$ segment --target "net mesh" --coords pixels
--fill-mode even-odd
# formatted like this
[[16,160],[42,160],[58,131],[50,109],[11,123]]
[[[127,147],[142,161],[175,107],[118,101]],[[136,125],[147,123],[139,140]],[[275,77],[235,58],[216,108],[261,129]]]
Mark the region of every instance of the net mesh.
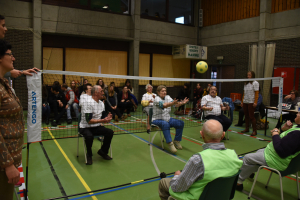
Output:
[[[157,95],[157,90],[158,86],[163,85],[166,89],[166,93],[170,98],[170,102],[176,99],[181,103],[185,98],[189,98],[189,102],[180,106],[172,106],[165,108],[161,105],[155,104],[160,110],[169,109],[167,113],[173,118],[184,122],[184,128],[194,127],[202,124],[202,113],[200,104],[201,100],[196,92],[197,84],[201,85],[202,93],[201,91],[200,96],[207,94],[206,88],[209,83],[218,87],[217,95],[221,97],[224,102],[224,97],[229,97],[232,102],[229,106],[231,107],[231,111],[225,111],[224,114],[230,118],[234,107],[233,102],[239,103],[242,97],[242,93],[232,93],[233,87],[229,87],[230,84],[243,84],[248,79],[205,79],[201,80],[189,79],[178,79],[164,78],[127,76],[85,73],[61,71],[44,70],[42,77],[43,114],[42,123],[42,140],[57,138],[77,137],[78,133],[78,126],[82,120],[86,120],[85,112],[82,111],[80,103],[84,98],[85,90],[96,85],[101,85],[104,90],[102,101],[104,110],[101,114],[104,119],[110,112],[112,115],[112,120],[108,123],[102,125],[113,130],[115,134],[145,133],[149,127],[149,120],[151,120],[151,115],[149,119],[149,110],[147,108],[153,108],[150,101],[150,107],[142,101],[143,95],[147,94],[146,86],[149,84],[153,87],[152,93]],[[153,113],[158,118],[164,119],[163,114],[158,117],[154,108]],[[127,81],[128,96],[123,88]],[[267,78],[263,79],[254,79],[259,81],[264,80],[271,80],[275,78]],[[158,128],[153,126],[150,130],[154,131]],[[75,100],[72,102],[72,92]],[[89,86],[84,87],[87,82]],[[92,103],[91,99],[87,104]],[[81,112],[84,116],[80,117]],[[58,88],[56,92],[54,88]],[[151,100],[155,101],[155,97]]]

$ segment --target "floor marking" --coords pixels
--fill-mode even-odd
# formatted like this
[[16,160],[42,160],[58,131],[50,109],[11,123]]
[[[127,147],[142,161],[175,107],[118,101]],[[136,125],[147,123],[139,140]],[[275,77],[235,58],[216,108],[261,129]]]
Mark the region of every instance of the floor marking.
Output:
[[[150,155],[154,166],[156,171],[158,174],[159,176],[160,174],[160,170],[159,170],[154,158],[153,152],[153,148],[151,144],[150,145]],[[153,143],[155,137],[157,133],[157,131],[152,138],[151,143]]]
[[[48,133],[49,133],[53,140],[54,141],[61,152],[71,167],[81,182],[86,189],[87,191],[91,191],[91,190],[87,184],[77,170],[66,154],[55,138],[52,134],[50,130],[48,128]],[[93,200],[99,200],[94,196],[92,196]],[[94,193],[90,193],[91,195]]]

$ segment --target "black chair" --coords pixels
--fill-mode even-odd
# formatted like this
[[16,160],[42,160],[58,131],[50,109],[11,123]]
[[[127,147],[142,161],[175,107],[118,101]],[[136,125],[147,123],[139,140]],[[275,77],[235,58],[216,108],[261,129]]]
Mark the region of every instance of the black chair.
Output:
[[[214,180],[208,183],[205,187],[199,199],[200,200],[230,200],[234,198],[236,185],[237,184],[238,176],[240,172],[239,170],[235,175],[228,177],[221,177]],[[169,200],[174,200],[174,198],[170,196],[168,199]]]

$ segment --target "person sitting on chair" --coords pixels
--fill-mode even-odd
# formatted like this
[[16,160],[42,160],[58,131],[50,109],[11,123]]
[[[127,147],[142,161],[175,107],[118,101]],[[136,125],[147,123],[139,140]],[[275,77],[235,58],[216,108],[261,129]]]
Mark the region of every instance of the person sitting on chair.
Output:
[[162,178],[159,184],[159,195],[162,200],[167,200],[170,195],[176,199],[199,199],[206,185],[210,182],[221,177],[228,177],[237,174],[243,163],[238,157],[235,151],[230,149],[226,149],[224,143],[220,143],[225,134],[222,125],[216,120],[209,120],[204,123],[203,127],[200,133],[205,143],[202,147],[204,150],[193,155],[186,164],[182,172],[176,171],[173,178]]
[[153,108],[153,102],[156,96],[156,94],[152,93],[153,87],[152,88],[151,84],[147,84],[146,87],[146,89],[147,93],[146,93],[142,96],[142,100],[141,103],[143,107],[144,107],[143,112],[147,114],[147,132],[151,131],[150,130],[149,116],[149,112],[150,108]]
[[[160,127],[162,130],[167,143],[171,152],[172,153],[176,153],[178,149],[182,149],[180,142],[182,138],[182,134],[184,125],[184,122],[180,120],[176,119],[170,117],[171,107],[171,106],[175,105],[177,107],[181,106],[187,103],[189,101],[186,97],[182,102],[180,102],[176,99],[173,100],[167,93],[166,87],[167,86],[161,85],[157,87],[157,95],[154,100],[153,106],[153,110],[152,123],[153,124]],[[176,131],[176,136],[175,134],[174,142],[172,142],[172,140],[170,132],[170,127],[175,127]]]
[[[208,119],[214,119],[218,121],[222,124],[224,132],[225,131],[226,132],[231,125],[232,124],[231,120],[222,114],[222,111],[229,110],[229,106],[223,106],[222,100],[220,97],[216,96],[217,90],[218,89],[214,86],[211,86],[209,92],[209,94],[203,97],[201,101],[201,106],[204,111],[205,118]],[[225,136],[223,139],[226,140]]]
[[112,160],[112,158],[107,155],[109,150],[114,131],[103,126],[102,123],[108,123],[111,121],[112,117],[111,113],[107,114],[109,115],[103,119],[101,119],[102,113],[105,109],[104,103],[101,101],[103,97],[104,92],[100,86],[94,85],[91,91],[92,96],[80,99],[81,113],[81,120],[79,125],[80,127],[80,133],[84,136],[86,145],[87,153],[87,165],[91,165],[93,163],[92,158],[93,154],[92,153],[92,148],[94,136],[104,136],[103,144],[101,148],[97,153],[106,160]]
[[122,91],[119,92],[118,97],[118,103],[121,114],[124,115],[125,110],[127,111],[127,115],[126,115],[122,118],[126,119],[126,118],[131,116],[130,113],[133,106],[133,104],[131,100],[132,100],[132,98],[130,94],[126,85],[124,85]]
[[241,169],[241,172],[239,176],[238,183],[236,189],[242,192],[243,188],[243,181],[247,178],[253,173],[257,171],[260,166],[264,165],[276,169],[280,171],[284,171],[288,166],[292,159],[297,156],[300,152],[300,111],[296,116],[295,121],[296,125],[292,125],[291,121],[287,121],[279,131],[276,127],[272,131],[271,129],[272,135],[272,142],[267,145],[265,149],[261,149],[254,153],[246,154],[243,160],[243,165]]
[[[295,107],[300,100],[299,93],[297,90],[291,90],[289,95],[285,96],[282,103],[291,104],[291,109],[295,109]],[[296,114],[292,113],[282,114],[282,120],[281,122],[279,117],[276,127],[278,130],[281,126],[283,121],[291,120],[289,121],[294,122],[294,120],[296,116]]]

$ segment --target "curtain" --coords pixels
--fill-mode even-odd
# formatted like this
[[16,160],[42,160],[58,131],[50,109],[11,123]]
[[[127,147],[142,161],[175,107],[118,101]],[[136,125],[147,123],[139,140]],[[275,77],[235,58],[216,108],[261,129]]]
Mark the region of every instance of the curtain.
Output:
[[[274,43],[270,43],[272,44],[267,44],[266,49],[265,64],[264,73],[264,77],[272,77],[273,70],[275,57],[275,52],[276,44]],[[270,99],[271,93],[270,95],[271,80],[266,80],[268,81],[264,81],[263,90],[263,103],[266,105],[270,105]]]

